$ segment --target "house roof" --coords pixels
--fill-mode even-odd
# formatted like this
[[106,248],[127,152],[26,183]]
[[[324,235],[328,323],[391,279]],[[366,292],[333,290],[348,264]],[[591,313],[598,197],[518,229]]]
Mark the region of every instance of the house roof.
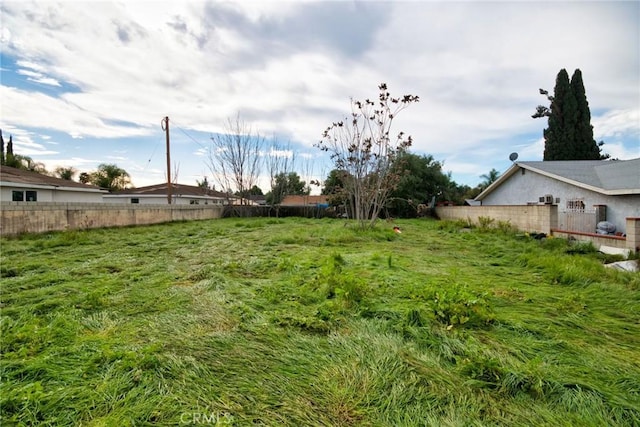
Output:
[[96,186],[81,183],[50,176],[31,171],[5,166],[0,167],[0,186],[9,186],[27,188],[56,189],[60,190],[90,192],[106,192],[108,191]]
[[572,185],[607,195],[631,195],[640,194],[640,158],[628,160],[593,160],[571,161],[534,161],[516,162],[502,175],[474,199],[481,200],[497,188],[516,172],[522,169],[528,170]]
[[288,195],[284,197],[281,203],[282,206],[315,206],[319,204],[326,204],[328,196],[324,195]]
[[[172,184],[171,189],[173,196],[209,197],[216,198],[227,198],[227,194],[220,192],[200,187],[181,184]],[[152,196],[159,195],[166,196],[168,187],[167,183],[163,183],[154,185],[127,189],[116,191],[111,194],[114,196]]]

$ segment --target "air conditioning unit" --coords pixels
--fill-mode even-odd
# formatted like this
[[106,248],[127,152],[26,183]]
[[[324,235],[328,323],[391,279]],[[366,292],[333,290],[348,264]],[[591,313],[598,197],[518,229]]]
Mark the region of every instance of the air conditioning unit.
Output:
[[544,196],[544,204],[553,204],[554,200],[553,196],[551,194],[547,194],[545,195]]

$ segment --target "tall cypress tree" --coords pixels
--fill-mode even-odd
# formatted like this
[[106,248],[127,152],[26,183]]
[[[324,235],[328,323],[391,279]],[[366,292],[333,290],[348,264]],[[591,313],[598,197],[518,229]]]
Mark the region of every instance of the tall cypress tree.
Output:
[[2,134],[2,130],[0,128],[0,165],[4,165],[5,163],[5,154],[4,152],[5,148],[5,144],[4,139]]
[[13,151],[13,146],[12,135],[10,135],[9,141],[8,141],[6,153],[5,162],[8,166],[14,166],[15,160],[15,159]]
[[567,70],[561,69],[557,76],[553,96],[549,96],[547,91],[540,89],[540,93],[547,96],[548,100],[551,101],[550,107],[538,106],[533,118],[548,117],[548,126],[543,132],[545,141],[544,160],[584,160],[603,159],[609,157],[601,154],[600,147],[603,143],[596,143],[593,137],[593,128],[590,122],[590,112],[582,79],[582,74],[580,70],[576,69],[570,82]]
[[577,121],[577,104],[572,92],[568,74],[564,68],[558,73],[551,103],[547,129],[543,132],[545,140],[544,160],[566,160],[570,159],[573,148],[575,136],[575,128]]
[[593,138],[593,127],[590,122],[590,111],[583,83],[582,74],[580,70],[576,69],[571,79],[571,87],[577,103],[578,117],[575,133],[575,145],[576,149],[575,154],[575,159],[588,160],[598,160],[603,158],[600,151],[600,147]]

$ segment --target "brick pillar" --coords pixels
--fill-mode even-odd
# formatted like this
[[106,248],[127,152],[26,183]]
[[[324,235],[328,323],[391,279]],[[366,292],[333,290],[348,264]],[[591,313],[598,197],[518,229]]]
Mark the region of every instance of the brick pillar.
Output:
[[626,220],[626,239],[627,243],[626,244],[627,248],[631,250],[636,252],[640,252],[640,217],[627,217]]

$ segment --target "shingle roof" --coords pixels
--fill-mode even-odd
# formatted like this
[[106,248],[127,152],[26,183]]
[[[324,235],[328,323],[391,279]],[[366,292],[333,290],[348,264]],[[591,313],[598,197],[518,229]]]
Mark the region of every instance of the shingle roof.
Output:
[[519,165],[528,169],[544,173],[607,191],[618,190],[629,190],[640,189],[640,158],[636,159],[623,161],[603,161],[599,160],[589,161],[548,161],[526,162],[518,162]]
[[0,167],[0,168],[0,182],[4,185],[18,184],[29,185],[36,187],[50,187],[74,189],[78,191],[101,191],[105,192],[107,191],[96,186],[81,183],[69,180],[66,180],[26,170],[5,166]]
[[[179,184],[172,184],[171,188],[174,195],[193,196],[205,196],[221,198],[226,198],[227,195],[219,191],[205,189],[201,187]],[[111,194],[118,195],[167,195],[167,183],[153,185],[142,187],[127,189],[114,192]]]
[[640,194],[640,158],[628,160],[593,160],[571,161],[523,161],[514,163],[508,170],[478,196],[475,200],[481,200],[497,188],[518,170],[525,169],[580,187],[608,195],[623,195]]

